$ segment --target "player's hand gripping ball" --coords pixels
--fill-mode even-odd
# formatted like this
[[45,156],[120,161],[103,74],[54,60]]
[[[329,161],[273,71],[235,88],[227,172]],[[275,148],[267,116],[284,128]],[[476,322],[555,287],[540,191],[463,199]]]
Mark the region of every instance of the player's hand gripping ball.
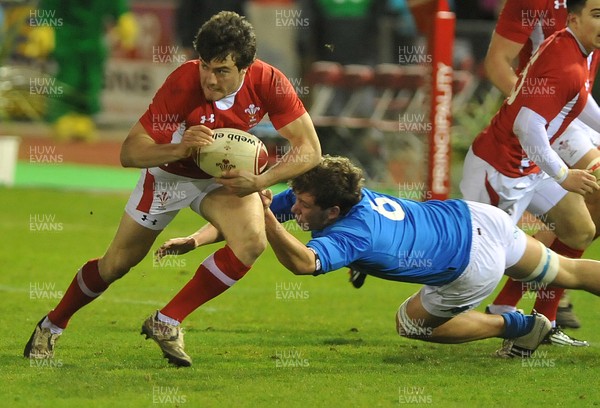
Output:
[[195,158],[196,163],[202,171],[214,177],[220,177],[226,172],[232,170],[245,170],[251,172],[256,175],[260,174],[266,167],[268,160],[268,152],[265,146],[260,139],[253,135],[244,131],[232,128],[219,128],[213,130],[213,141],[210,145],[200,148]]

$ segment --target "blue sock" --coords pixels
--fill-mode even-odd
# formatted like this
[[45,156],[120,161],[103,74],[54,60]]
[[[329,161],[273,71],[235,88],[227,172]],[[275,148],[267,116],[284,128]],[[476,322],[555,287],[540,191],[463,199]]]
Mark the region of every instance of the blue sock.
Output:
[[504,319],[505,325],[505,330],[503,334],[499,337],[508,339],[512,338],[516,338],[524,335],[530,332],[533,328],[534,323],[535,319],[533,315],[525,315],[521,313],[517,312],[513,312],[509,313],[505,313],[501,315]]

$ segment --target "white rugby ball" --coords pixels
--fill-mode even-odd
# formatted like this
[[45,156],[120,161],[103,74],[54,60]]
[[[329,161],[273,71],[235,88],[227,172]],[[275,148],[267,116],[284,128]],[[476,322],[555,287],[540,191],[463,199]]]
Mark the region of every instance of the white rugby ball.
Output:
[[226,172],[230,170],[245,170],[251,172],[256,175],[260,174],[266,167],[268,160],[268,152],[262,141],[255,136],[242,130],[231,128],[219,128],[213,130],[213,141],[210,145],[200,148],[195,160],[200,169],[206,173],[214,177],[220,177]]

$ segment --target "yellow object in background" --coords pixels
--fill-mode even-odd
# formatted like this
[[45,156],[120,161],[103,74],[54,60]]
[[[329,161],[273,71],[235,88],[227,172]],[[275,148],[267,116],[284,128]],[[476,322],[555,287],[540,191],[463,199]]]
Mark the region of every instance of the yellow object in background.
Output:
[[134,48],[137,38],[139,30],[138,25],[132,12],[128,12],[121,15],[118,20],[116,29],[120,40],[121,44],[124,48],[129,50]]
[[33,27],[28,34],[28,39],[23,48],[23,54],[30,58],[36,58],[45,57],[53,51],[55,47],[55,37],[54,28],[49,26],[41,26],[37,27]]
[[53,124],[53,135],[55,139],[61,141],[76,140],[93,141],[97,139],[97,131],[94,122],[90,116],[76,113],[69,113],[62,116]]

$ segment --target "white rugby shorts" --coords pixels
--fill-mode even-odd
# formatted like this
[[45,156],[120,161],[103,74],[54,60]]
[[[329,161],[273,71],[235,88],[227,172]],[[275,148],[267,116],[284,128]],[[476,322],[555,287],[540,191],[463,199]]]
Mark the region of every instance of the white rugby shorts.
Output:
[[516,178],[506,176],[499,172],[487,162],[474,154],[471,147],[465,158],[462,179],[460,183],[460,189],[464,199],[493,205],[505,211],[513,220],[515,226],[526,210],[537,216],[545,214],[559,202],[568,193],[556,181],[543,172]]
[[576,118],[559,137],[552,143],[552,147],[568,166],[572,167],[589,151],[593,149],[597,149],[600,144],[600,134]]
[[431,314],[440,317],[452,317],[476,307],[490,295],[501,280],[505,270],[518,262],[525,252],[527,238],[524,232],[514,225],[510,217],[500,209],[479,203],[467,202],[471,213],[472,225],[472,245],[470,253],[470,261],[464,272],[455,280],[443,286],[424,285],[419,292],[423,307]]
[[138,224],[153,230],[163,230],[181,209],[187,206],[200,215],[200,203],[208,193],[222,186],[221,184],[215,182],[215,178],[205,179],[197,179],[180,176],[167,172],[157,167],[147,169],[142,169],[140,178],[127,203],[125,210]]

